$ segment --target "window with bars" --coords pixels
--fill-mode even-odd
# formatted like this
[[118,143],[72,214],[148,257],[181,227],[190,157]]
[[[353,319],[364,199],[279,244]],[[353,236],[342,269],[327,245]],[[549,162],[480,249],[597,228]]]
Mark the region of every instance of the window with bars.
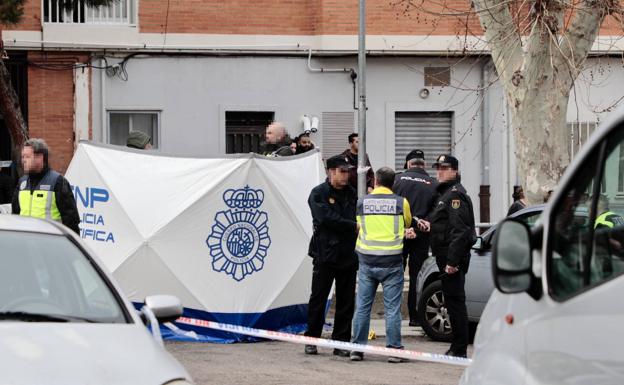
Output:
[[42,9],[44,23],[59,24],[87,24],[110,25],[136,25],[136,6],[137,0],[117,0],[113,2],[107,7],[103,6],[99,7],[88,7],[84,0],[73,1],[67,0],[43,0]]
[[226,111],[225,127],[226,129],[226,153],[247,153],[252,152],[257,153],[261,152],[261,145],[264,140],[266,127],[274,120],[274,112],[258,111]]
[[568,146],[570,153],[570,159],[571,161],[579,151],[583,144],[586,143],[591,134],[594,132],[597,127],[597,122],[567,122],[567,127],[569,134],[569,139]]

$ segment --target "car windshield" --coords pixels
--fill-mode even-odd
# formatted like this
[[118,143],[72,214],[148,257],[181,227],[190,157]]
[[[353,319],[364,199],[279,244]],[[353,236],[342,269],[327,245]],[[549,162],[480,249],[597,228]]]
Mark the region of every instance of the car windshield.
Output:
[[125,323],[126,319],[121,306],[109,287],[80,249],[67,238],[63,236],[24,232],[0,231],[0,243],[2,250],[0,257],[0,320],[19,320],[23,321]]

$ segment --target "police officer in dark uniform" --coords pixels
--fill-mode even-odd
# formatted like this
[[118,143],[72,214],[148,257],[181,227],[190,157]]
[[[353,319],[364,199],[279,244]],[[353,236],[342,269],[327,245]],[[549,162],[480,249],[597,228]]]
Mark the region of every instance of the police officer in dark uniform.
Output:
[[441,273],[442,288],[446,305],[450,319],[453,335],[452,344],[446,354],[451,356],[466,357],[469,337],[468,320],[465,299],[466,301],[464,286],[470,258],[470,249],[476,240],[475,225],[472,202],[465,189],[461,184],[458,169],[458,160],[450,155],[440,155],[433,166],[437,171],[439,197],[430,216],[431,248]]
[[[314,337],[320,337],[325,320],[325,314],[327,299],[335,280],[336,309],[332,340],[351,341],[351,326],[355,303],[355,291],[358,262],[355,252],[355,245],[359,226],[356,221],[356,211],[357,193],[349,183],[349,172],[351,167],[342,155],[327,159],[328,180],[311,190],[308,202],[312,214],[314,231],[309,248],[309,254],[313,259],[312,289],[308,305],[308,328],[304,335]],[[305,354],[317,354],[317,347],[313,345],[305,345]],[[334,349],[333,355],[348,357],[350,351],[339,349]]]
[[[424,152],[420,150],[413,150],[406,155],[405,171],[396,175],[392,191],[396,194],[408,199],[413,217],[429,220],[428,216],[432,209],[435,201],[437,181],[429,175],[425,169],[426,165]],[[429,232],[418,231],[415,239],[405,239],[403,253],[404,261],[408,262],[409,274],[408,305],[410,326],[418,326],[417,311],[417,298],[416,294],[418,273],[428,255],[429,247]],[[412,227],[416,229],[417,225]]]

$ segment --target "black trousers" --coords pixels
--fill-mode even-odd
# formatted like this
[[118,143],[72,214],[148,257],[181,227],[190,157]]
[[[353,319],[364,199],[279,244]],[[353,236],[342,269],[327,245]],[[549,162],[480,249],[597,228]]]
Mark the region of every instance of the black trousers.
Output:
[[417,294],[417,280],[418,274],[424,262],[428,256],[429,246],[429,237],[421,236],[420,232],[417,238],[412,240],[405,240],[404,243],[403,255],[404,259],[404,269],[406,265],[409,270],[409,278],[408,299],[407,303],[408,307],[410,321],[417,321],[417,307],[418,303]]
[[441,280],[443,293],[451,324],[453,336],[450,349],[457,354],[466,354],[469,338],[469,329],[466,302],[466,298],[464,286],[465,284],[465,273],[461,270],[453,274],[447,274],[443,276]]
[[333,267],[322,264],[315,264],[313,269],[312,288],[310,298],[308,305],[308,329],[305,333],[305,336],[320,337],[325,321],[325,311],[327,304],[327,299],[331,289],[332,284],[335,279],[336,285],[335,291],[336,299],[336,307],[334,325],[332,335],[332,340],[346,341],[350,341],[351,337],[351,326],[355,303],[355,298],[356,276],[357,272],[354,268],[344,269],[337,269]]

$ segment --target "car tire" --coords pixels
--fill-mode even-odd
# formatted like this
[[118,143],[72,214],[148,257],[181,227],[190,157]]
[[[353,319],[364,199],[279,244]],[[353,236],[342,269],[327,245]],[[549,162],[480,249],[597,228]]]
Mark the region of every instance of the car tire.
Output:
[[441,281],[437,280],[432,282],[423,290],[421,298],[419,299],[418,312],[418,317],[423,330],[432,340],[447,342],[451,341],[452,335],[450,320],[444,301]]

